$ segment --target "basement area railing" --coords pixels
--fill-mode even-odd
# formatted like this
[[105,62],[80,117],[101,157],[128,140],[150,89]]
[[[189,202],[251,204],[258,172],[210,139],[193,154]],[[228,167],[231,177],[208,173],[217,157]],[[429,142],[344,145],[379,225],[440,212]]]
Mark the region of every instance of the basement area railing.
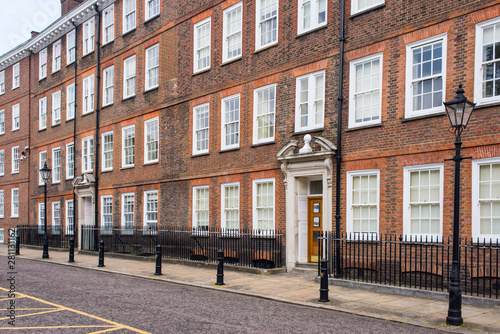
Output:
[[224,256],[225,264],[247,267],[262,268],[279,268],[285,266],[285,258],[284,235],[283,231],[277,230],[267,231],[263,230],[207,228],[192,229],[184,227],[150,225],[145,229],[128,227],[121,229],[107,226],[103,228],[96,229],[90,226],[83,226],[82,231],[82,249],[92,251],[96,249],[94,240],[103,240],[106,252],[126,254],[141,256],[154,256],[156,245],[161,245],[162,257],[165,258],[213,263],[217,263],[217,251],[220,249],[224,250]]
[[[73,228],[69,226],[64,228],[58,225],[53,226],[47,226],[48,246],[52,248],[69,248],[69,240],[74,237],[75,243],[76,248],[78,244],[78,238]],[[44,231],[43,226],[32,226],[24,225],[22,226],[17,226],[17,230],[19,234],[20,240],[20,244],[23,245],[38,246],[42,247],[43,243]]]
[[[435,291],[448,292],[452,258],[452,237],[441,238],[416,236],[402,236],[387,234],[344,234],[339,238],[335,238],[335,232],[324,232],[319,240],[320,246],[320,252],[328,261],[329,275],[339,279]],[[475,296],[498,299],[500,287],[500,245],[498,241],[494,242],[468,238],[460,238],[461,268],[461,290],[464,295]]]

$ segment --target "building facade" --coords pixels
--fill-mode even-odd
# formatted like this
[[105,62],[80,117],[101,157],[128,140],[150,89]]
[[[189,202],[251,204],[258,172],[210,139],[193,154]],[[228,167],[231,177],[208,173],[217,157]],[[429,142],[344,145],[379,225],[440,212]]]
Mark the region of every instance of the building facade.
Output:
[[[389,233],[438,238],[451,234],[453,190],[453,165],[443,161],[453,155],[453,140],[442,102],[453,99],[458,84],[462,82],[467,97],[478,104],[468,130],[463,134],[464,154],[473,158],[463,166],[462,233],[472,237],[496,239],[500,234],[500,160],[498,107],[500,92],[496,68],[500,6],[486,1],[408,3],[404,1],[260,0],[167,1],[163,0],[62,0],[62,18],[23,44],[0,57],[0,95],[4,79],[4,92],[0,97],[0,131],[4,109],[4,136],[0,135],[0,168],[6,171],[0,178],[0,214],[0,227],[7,228],[23,224],[42,225],[45,209],[49,226],[68,234],[84,225],[98,226],[103,234],[113,227],[130,234],[133,227],[154,228],[159,225],[179,224],[202,232],[214,227],[286,231],[286,254],[288,270],[298,262],[317,261],[317,250],[311,247],[319,232],[334,230],[338,221],[341,232],[365,237]],[[46,209],[44,205],[43,183],[38,172],[45,162],[52,170]],[[12,86],[18,72],[20,87]]]

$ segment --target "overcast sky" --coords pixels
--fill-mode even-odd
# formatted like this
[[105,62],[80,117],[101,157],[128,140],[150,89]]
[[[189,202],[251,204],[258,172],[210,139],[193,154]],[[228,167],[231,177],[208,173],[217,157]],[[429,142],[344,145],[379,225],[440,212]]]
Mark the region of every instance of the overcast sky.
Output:
[[60,7],[60,0],[1,0],[0,21],[0,55],[6,52],[29,39],[31,35],[31,31],[41,31],[58,18],[60,17],[61,10]]

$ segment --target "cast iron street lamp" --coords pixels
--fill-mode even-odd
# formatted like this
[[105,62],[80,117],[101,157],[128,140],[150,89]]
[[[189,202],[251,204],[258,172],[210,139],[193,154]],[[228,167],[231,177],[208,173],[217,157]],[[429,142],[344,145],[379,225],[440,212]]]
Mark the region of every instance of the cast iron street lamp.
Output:
[[51,173],[51,169],[47,167],[46,161],[43,166],[40,170],[41,177],[44,183],[44,227],[43,248],[43,253],[42,257],[43,259],[47,259],[49,258],[48,249],[47,228],[47,182],[49,178]]
[[450,121],[453,132],[455,135],[455,145],[456,151],[455,156],[451,159],[446,159],[455,161],[454,199],[453,241],[453,249],[452,268],[450,277],[449,292],[449,304],[448,315],[446,319],[446,324],[458,326],[463,325],[462,310],[462,297],[460,287],[460,265],[459,242],[459,214],[460,186],[460,161],[471,157],[461,157],[461,133],[466,127],[476,104],[467,100],[463,93],[462,84],[460,84],[455,99],[448,102],[444,102],[445,109]]

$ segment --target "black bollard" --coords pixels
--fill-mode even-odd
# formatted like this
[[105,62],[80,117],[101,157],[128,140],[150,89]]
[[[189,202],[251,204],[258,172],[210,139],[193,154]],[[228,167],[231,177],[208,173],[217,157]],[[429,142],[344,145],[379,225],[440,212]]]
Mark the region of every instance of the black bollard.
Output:
[[320,289],[320,297],[319,302],[329,302],[328,296],[329,292],[328,285],[328,274],[327,261],[324,257],[321,261],[321,268]]
[[69,258],[68,262],[71,263],[75,262],[74,259],[74,247],[75,241],[74,243],[74,238],[71,238],[69,241]]
[[162,267],[162,257],[161,259],[162,254],[161,250],[161,246],[159,243],[156,247],[156,261],[155,274],[153,275],[157,276],[162,275],[162,271],[161,273]]
[[18,234],[16,237],[15,253],[15,255],[20,255],[20,237]]
[[105,267],[104,262],[104,244],[103,240],[100,240],[99,249],[99,262],[98,267]]
[[225,285],[223,279],[224,281],[223,265],[224,267],[224,252],[221,248],[218,252],[217,261],[218,259],[217,277],[217,281],[215,285],[218,286],[220,286]]

